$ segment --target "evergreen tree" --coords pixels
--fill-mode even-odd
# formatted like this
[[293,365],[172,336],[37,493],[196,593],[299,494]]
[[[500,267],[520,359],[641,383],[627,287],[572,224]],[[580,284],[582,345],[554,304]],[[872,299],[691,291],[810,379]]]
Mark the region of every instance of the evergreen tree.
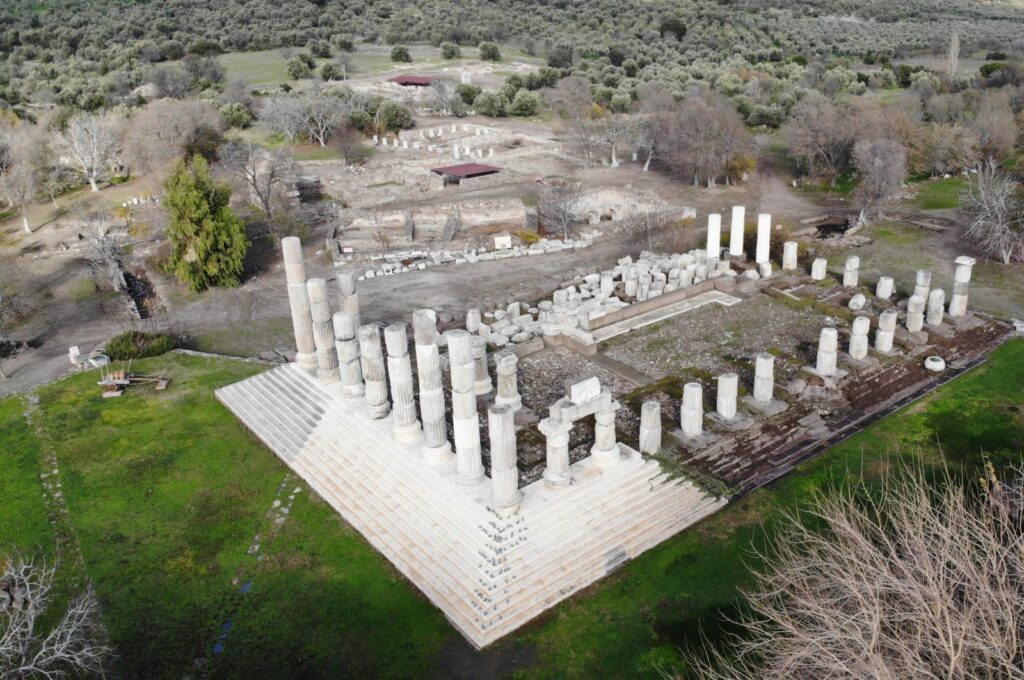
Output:
[[192,290],[198,292],[213,286],[238,286],[248,243],[242,222],[229,207],[230,189],[213,181],[210,176],[207,161],[197,154],[188,162],[181,160],[167,181],[164,203],[169,215],[168,237],[174,249],[167,263],[167,269]]

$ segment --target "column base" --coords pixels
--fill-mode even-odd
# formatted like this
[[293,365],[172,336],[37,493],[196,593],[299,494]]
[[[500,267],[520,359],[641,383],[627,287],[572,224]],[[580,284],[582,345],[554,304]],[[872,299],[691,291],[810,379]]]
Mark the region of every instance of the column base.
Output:
[[553,489],[563,489],[567,487],[571,484],[571,476],[568,472],[564,473],[560,473],[552,472],[546,469],[543,475],[544,482],[547,487]]
[[378,405],[367,405],[367,413],[370,418],[375,420],[384,418],[391,412],[390,402],[385,402],[384,404]]
[[363,383],[359,383],[358,385],[350,385],[342,386],[341,394],[344,399],[357,399],[362,398],[365,394],[365,387]]
[[340,374],[337,368],[333,369],[321,369],[317,368],[317,377],[322,383],[331,384],[340,382]]
[[600,450],[595,447],[591,449],[591,459],[594,465],[600,468],[608,468],[613,467],[621,462],[621,451],[617,442],[612,448],[605,450]]
[[522,492],[520,491],[516,493],[516,497],[509,502],[501,504],[492,504],[492,508],[496,514],[502,517],[507,517],[516,514],[519,510],[522,498]]
[[478,381],[474,383],[474,393],[479,396],[490,394],[493,390],[493,385],[490,380],[485,381]]
[[317,358],[315,353],[297,353],[295,357],[295,362],[304,370],[310,373],[316,373],[318,366]]
[[449,462],[453,456],[452,448],[449,441],[445,441],[443,445],[436,447],[432,447],[425,445],[422,446],[421,451],[424,462],[429,465],[440,465]]
[[456,480],[458,485],[466,487],[476,486],[485,480],[485,473],[483,468],[481,467],[477,473],[473,476],[465,476],[459,475]]
[[522,402],[521,395],[517,394],[515,398],[508,398],[500,396],[501,395],[495,397],[495,403],[498,404],[509,405],[515,412],[522,408]]
[[418,419],[412,424],[405,426],[392,425],[392,439],[397,442],[402,443],[409,443],[421,441],[422,436],[422,430]]

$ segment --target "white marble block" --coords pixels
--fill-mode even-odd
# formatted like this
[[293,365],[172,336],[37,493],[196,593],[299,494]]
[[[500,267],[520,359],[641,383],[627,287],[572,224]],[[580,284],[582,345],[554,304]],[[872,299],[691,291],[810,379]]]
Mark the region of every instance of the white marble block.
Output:
[[798,269],[798,243],[794,241],[788,241],[784,243],[783,249],[782,270],[785,271],[790,271]]
[[763,213],[758,215],[755,262],[758,264],[765,263],[770,261],[770,243],[772,220],[770,214]]
[[599,379],[595,376],[592,376],[581,379],[577,379],[567,384],[567,394],[570,400],[575,404],[585,404],[598,398],[601,394],[601,387]]
[[848,256],[844,266],[843,287],[857,287],[859,280],[859,276],[860,258],[857,256]]
[[945,294],[942,289],[937,288],[930,291],[927,303],[927,312],[926,320],[929,326],[938,326],[942,324],[944,316]]
[[740,257],[744,255],[745,210],[745,206],[733,206],[731,214],[730,241],[729,250],[729,254],[734,257]]
[[641,407],[641,416],[639,442],[640,452],[648,454],[657,454],[661,447],[662,428],[661,417],[661,406],[659,402],[652,400],[643,403]]
[[701,382],[689,382],[684,385],[683,398],[681,408],[681,428],[684,435],[690,437],[699,437],[703,432],[703,396]]
[[725,420],[731,420],[736,417],[737,409],[738,383],[738,374],[730,372],[719,375],[717,381],[717,412],[720,417]]
[[838,339],[838,331],[834,328],[823,328],[820,333],[816,364],[816,370],[819,375],[825,377],[830,377],[836,375],[837,367]]
[[708,215],[707,237],[706,248],[709,257],[715,259],[720,258],[721,248],[721,229],[722,215],[717,213],[712,213]]
[[811,275],[811,279],[817,281],[824,280],[827,276],[827,260],[824,258],[817,258],[812,262]]
[[867,356],[869,343],[868,335],[870,330],[870,318],[866,316],[857,316],[853,321],[851,328],[849,351],[850,356],[854,359],[863,359]]
[[875,294],[877,298],[885,300],[890,299],[894,292],[894,281],[893,277],[883,276],[878,279]]
[[772,402],[774,393],[774,364],[775,358],[773,354],[763,352],[756,355],[755,360],[754,399],[760,402]]
[[893,351],[893,342],[898,320],[898,312],[894,309],[889,309],[884,311],[879,315],[878,324],[878,328],[875,338],[875,350],[882,353],[888,353]]

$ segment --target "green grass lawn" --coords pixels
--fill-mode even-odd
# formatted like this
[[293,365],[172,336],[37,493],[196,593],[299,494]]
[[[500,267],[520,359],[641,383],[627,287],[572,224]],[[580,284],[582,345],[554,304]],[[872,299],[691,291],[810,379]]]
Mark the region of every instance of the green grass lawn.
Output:
[[[93,374],[79,375],[42,389],[36,420],[60,455],[71,518],[119,658],[112,670],[121,677],[180,678],[191,672],[194,658],[206,656],[210,678],[275,677],[484,677],[496,658],[514,656],[526,661],[514,674],[521,678],[612,677],[660,677],[660,671],[679,668],[678,649],[722,634],[722,615],[737,611],[738,589],[751,584],[752,547],[762,545],[783,510],[795,508],[832,482],[861,477],[876,484],[900,461],[918,462],[927,469],[943,465],[973,473],[986,454],[999,463],[1019,460],[1024,444],[1024,340],[1014,340],[993,354],[989,362],[908,409],[882,421],[767,488],[754,493],[645,554],[488,651],[472,653],[440,614],[326,505],[293,478],[286,488],[302,487],[280,532],[274,535],[267,513],[288,471],[214,400],[212,390],[260,370],[246,363],[173,355],[135,363],[134,370],[172,376],[171,389],[131,388],[122,399],[101,400]],[[23,549],[48,548],[46,522],[38,489],[38,444],[21,417],[24,403],[14,397],[0,402],[0,447],[6,463],[1,481],[0,536]],[[233,623],[221,655],[209,654],[224,621]],[[255,535],[261,535],[262,562],[245,553]],[[244,595],[238,587],[251,578],[252,590]]]
[[924,209],[949,209],[956,208],[959,204],[959,195],[967,186],[967,180],[961,177],[950,177],[927,182],[920,185],[913,203],[918,207]]

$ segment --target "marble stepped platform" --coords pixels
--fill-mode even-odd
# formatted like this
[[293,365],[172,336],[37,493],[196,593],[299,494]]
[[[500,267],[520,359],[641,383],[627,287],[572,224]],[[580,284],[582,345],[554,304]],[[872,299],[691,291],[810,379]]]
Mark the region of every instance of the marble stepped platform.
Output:
[[348,401],[292,363],[217,390],[216,397],[422,591],[475,647],[485,647],[635,557],[723,506],[727,501],[710,496],[686,479],[668,477],[656,462],[623,445],[623,463],[610,469],[597,469],[587,459],[572,466],[573,485],[555,492],[539,481],[524,488],[520,512],[504,520],[489,509],[490,479],[470,489],[456,485],[454,459],[447,465],[429,468],[420,461],[419,445],[402,445],[392,441],[390,418],[374,421],[365,416],[361,401]]

